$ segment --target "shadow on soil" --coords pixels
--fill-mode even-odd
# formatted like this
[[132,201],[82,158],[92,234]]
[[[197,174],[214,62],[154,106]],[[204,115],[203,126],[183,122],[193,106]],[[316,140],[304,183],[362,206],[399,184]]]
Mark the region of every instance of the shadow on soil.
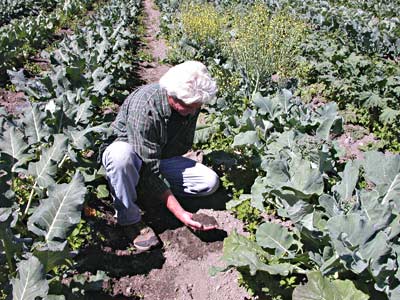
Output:
[[[91,227],[93,239],[85,249],[81,250],[76,258],[77,264],[76,270],[81,274],[88,272],[95,274],[99,270],[105,271],[108,276],[112,278],[112,284],[117,284],[120,277],[131,276],[149,273],[152,269],[161,269],[165,261],[164,250],[162,246],[153,250],[140,253],[136,251],[129,240],[123,235],[120,226],[116,223],[111,199],[101,200],[97,199],[89,202],[89,206],[100,212],[101,217],[85,217],[87,222]],[[214,230],[207,232],[195,232],[187,228],[170,213],[163,203],[147,197],[145,202],[143,197],[139,204],[143,211],[143,220],[154,229],[164,242],[171,244],[175,249],[190,259],[198,259],[210,252],[222,250],[222,242],[228,234],[222,230]],[[181,206],[193,213],[202,208],[210,208],[216,210],[224,210],[229,197],[224,189],[220,188],[215,194],[205,197],[180,199]],[[101,294],[95,294],[98,299],[137,299],[135,298],[102,298]],[[92,299],[89,294],[87,299]]]

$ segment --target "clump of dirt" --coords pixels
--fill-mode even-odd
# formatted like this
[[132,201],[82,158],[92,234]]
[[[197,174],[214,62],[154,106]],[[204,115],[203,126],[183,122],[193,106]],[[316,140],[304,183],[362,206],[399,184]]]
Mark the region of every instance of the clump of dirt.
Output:
[[214,217],[199,213],[197,214],[193,214],[192,219],[193,220],[197,222],[198,222],[204,226],[218,226],[218,224],[215,218]]

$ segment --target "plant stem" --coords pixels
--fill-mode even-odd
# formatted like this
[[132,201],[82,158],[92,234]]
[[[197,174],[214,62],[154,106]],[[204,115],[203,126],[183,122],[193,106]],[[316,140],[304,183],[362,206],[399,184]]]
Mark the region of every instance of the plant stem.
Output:
[[37,185],[37,181],[36,180],[32,188],[28,201],[27,206],[22,217],[23,220],[27,214],[28,211],[30,207],[34,193],[34,191]]
[[68,156],[66,153],[63,158],[59,164],[58,163],[58,168],[61,168]]

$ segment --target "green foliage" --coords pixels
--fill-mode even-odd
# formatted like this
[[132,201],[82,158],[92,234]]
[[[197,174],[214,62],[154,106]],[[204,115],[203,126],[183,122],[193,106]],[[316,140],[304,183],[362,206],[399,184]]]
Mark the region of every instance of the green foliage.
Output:
[[[40,49],[44,48],[52,38],[59,26],[62,27],[70,21],[72,16],[76,16],[82,14],[82,12],[92,1],[75,0],[66,2],[50,1],[22,1],[12,1],[17,2],[18,6],[22,5],[27,12],[27,17],[20,19],[14,19],[8,24],[0,28],[0,81],[6,82],[7,78],[6,73],[7,69],[14,69],[20,67],[33,55]],[[50,6],[55,8],[49,13],[44,9],[40,9],[39,5],[43,7]],[[28,64],[28,68],[36,72],[39,71],[36,67],[34,68]],[[38,12],[36,9],[30,10],[31,5],[39,9]],[[6,13],[11,8],[12,6],[6,8]],[[1,14],[0,16],[0,24],[1,22]]]
[[70,233],[70,229],[80,221],[81,215],[81,206],[84,201],[84,196],[86,192],[83,182],[83,178],[81,174],[77,173],[72,179],[69,184],[53,185],[48,188],[48,192],[49,198],[43,200],[39,206],[35,210],[28,220],[28,229],[37,235],[43,237],[50,250],[55,250],[60,247],[59,240],[65,240]]
[[398,120],[394,120],[393,123],[389,123],[383,124],[377,120],[377,118],[372,117],[369,109],[364,107],[357,107],[351,104],[348,104],[343,112],[344,117],[347,123],[358,124],[364,127],[369,129],[376,137],[380,139],[379,148],[370,150],[387,150],[394,153],[400,153],[400,125]]
[[196,4],[189,2],[184,2],[181,7],[181,22],[183,37],[188,39],[197,45],[204,47],[210,46],[214,43],[219,44],[223,42],[223,37],[226,31],[227,19],[229,17],[221,12],[217,11],[216,7],[211,3]]
[[244,223],[246,230],[250,232],[252,240],[253,239],[255,238],[255,233],[262,219],[260,211],[256,208],[252,206],[251,207],[250,200],[245,200],[247,201],[244,201],[238,205],[232,208],[232,212],[234,213],[235,217],[242,221]]
[[[1,258],[4,266],[0,274],[1,286],[9,297],[12,292],[15,299],[58,298],[63,296],[47,295],[58,291],[54,287],[68,269],[66,262],[71,253],[67,243],[77,250],[90,240],[90,230],[80,222],[82,206],[86,199],[93,196],[106,197],[103,175],[95,158],[99,154],[99,145],[110,137],[109,115],[102,115],[100,110],[103,97],[107,92],[107,98],[118,101],[120,96],[125,94],[126,81],[129,77],[131,50],[130,45],[136,35],[129,30],[138,13],[139,1],[110,0],[108,4],[101,7],[77,33],[65,37],[51,53],[41,53],[52,62],[49,71],[37,78],[27,78],[22,71],[9,71],[16,88],[39,101],[30,105],[18,116],[7,115],[4,110],[0,111],[0,203],[0,228]],[[63,7],[67,11],[77,13],[82,7],[78,1],[67,1]],[[10,281],[14,287],[11,292]]]
[[321,273],[317,272],[311,272],[307,274],[308,279],[308,283],[306,285],[297,287],[294,291],[293,296],[293,300],[309,300],[317,298],[329,299],[336,300],[368,300],[369,296],[356,289],[353,283],[349,280],[330,280],[323,277]]
[[[219,59],[227,56],[229,61],[233,61],[233,71],[231,71],[234,86],[238,85],[235,75],[240,73],[247,86],[247,96],[271,82],[272,74],[278,74],[283,80],[295,74],[297,65],[296,60],[299,53],[299,45],[305,36],[306,25],[302,22],[296,19],[288,13],[283,12],[272,16],[265,5],[260,3],[243,6],[218,7],[211,3],[199,3],[184,2],[180,7],[180,18],[174,22],[171,40],[174,48],[172,56],[180,56],[184,59],[194,59],[207,60],[211,57]],[[227,68],[217,67],[215,75],[226,72]],[[226,77],[222,80],[222,88],[227,87],[226,81],[230,77]],[[227,89],[233,90],[233,86]]]
[[49,289],[48,284],[43,275],[43,267],[39,260],[35,256],[31,256],[29,259],[21,261],[18,265],[18,272],[19,278],[13,280],[12,284],[13,286],[13,299],[24,300],[33,300],[37,298],[37,297],[44,298],[46,297]]
[[47,11],[53,9],[58,2],[59,1],[53,1],[47,0],[43,1],[31,0],[26,1],[24,0],[12,0],[10,1],[4,1],[0,2],[0,26],[3,25],[11,20],[16,18],[20,18],[24,16],[35,15],[42,11]]
[[[250,275],[248,271],[243,268],[239,269],[240,273],[238,281],[240,285],[245,287],[250,296],[265,295],[265,297],[270,297],[267,299],[276,300],[280,300],[291,299],[294,287],[288,282],[291,282],[293,277],[282,277],[286,279],[279,279],[283,276],[274,276],[269,274],[265,272],[257,272],[254,276]],[[281,282],[285,280],[285,283]]]
[[[252,164],[233,162],[241,166],[249,166],[257,175],[250,189],[239,188],[227,171],[223,182],[233,193],[234,199],[227,204],[241,219],[250,221],[252,234],[249,238],[234,233],[225,240],[223,259],[227,265],[238,269],[254,292],[278,298],[289,299],[290,293],[285,295],[275,294],[267,287],[274,277],[292,288],[308,275],[308,283],[296,288],[293,297],[308,299],[323,296],[330,298],[367,299],[366,291],[383,299],[397,299],[399,295],[399,242],[397,237],[399,232],[399,156],[370,152],[365,153],[365,162],[349,161],[346,165],[341,158],[341,151],[334,139],[342,133],[343,120],[338,113],[340,109],[346,109],[344,116],[347,122],[353,122],[365,126],[367,131],[383,138],[385,143],[375,147],[398,151],[399,72],[398,3],[370,1],[347,1],[331,2],[274,0],[270,1],[236,1],[234,8],[225,1],[214,1],[215,12],[227,12],[225,29],[229,34],[210,31],[219,38],[207,39],[207,31],[202,31],[201,18],[196,20],[197,35],[204,45],[182,39],[180,18],[175,18],[170,30],[180,28],[174,34],[175,59],[199,58],[207,64],[222,84],[225,76],[241,74],[236,87],[222,89],[220,96],[207,110],[211,114],[200,135],[205,139],[215,136],[227,153],[236,153]],[[285,31],[297,26],[280,27],[283,19],[285,15],[290,22],[298,22],[299,27],[294,36],[294,55],[285,55],[287,71],[274,66],[261,73],[264,79],[257,78],[257,70],[269,59],[259,59],[261,55],[280,58],[277,53],[268,50],[292,45],[282,38]],[[278,219],[289,220],[289,224],[259,223],[258,214],[264,214],[266,207],[273,207]],[[171,2],[158,0],[169,14],[173,11]],[[277,34],[276,47],[266,43],[275,32]],[[286,76],[298,76],[296,81],[280,80]],[[224,142],[225,137],[231,141],[231,150]],[[219,36],[228,38],[221,44]],[[277,21],[272,29],[267,24]],[[296,95],[295,84],[301,88]],[[300,19],[309,24],[307,34],[305,24]],[[241,38],[243,42],[233,43]]]
[[287,78],[294,74],[297,63],[297,57],[300,52],[299,45],[305,36],[305,24],[287,13],[283,12],[271,15],[267,7],[259,3],[245,7],[244,12],[239,11],[235,11],[232,17],[232,24],[230,30],[231,36],[226,42],[226,55],[232,57],[237,67],[241,71],[248,86],[249,95],[260,90],[261,87],[264,87],[271,82],[271,75],[276,74],[284,78]]
[[91,228],[87,222],[83,220],[80,220],[80,221],[68,237],[68,243],[72,250],[78,250],[82,248],[84,246],[86,246],[91,242],[93,233]]

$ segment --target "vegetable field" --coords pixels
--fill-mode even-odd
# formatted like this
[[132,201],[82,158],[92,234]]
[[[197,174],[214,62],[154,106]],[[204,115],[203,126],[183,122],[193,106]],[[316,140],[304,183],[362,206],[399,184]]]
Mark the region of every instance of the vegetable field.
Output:
[[[230,195],[225,207],[245,225],[246,235],[234,232],[224,239],[222,261],[225,266],[210,266],[210,273],[219,274],[235,268],[240,274],[239,282],[254,299],[344,299],[396,300],[400,298],[400,76],[400,1],[333,1],[294,0],[226,1],[156,0],[161,15],[162,35],[170,46],[166,63],[173,64],[192,59],[205,63],[218,83],[218,98],[202,110],[204,120],[195,133],[195,147],[205,150],[205,161],[219,173],[223,187]],[[136,73],[136,63],[147,58],[138,48],[143,34],[142,3],[138,0],[60,0],[54,1],[0,1],[0,88],[2,93],[21,93],[29,100],[13,111],[0,108],[0,299],[83,299],[86,291],[101,290],[101,283],[108,275],[99,264],[97,274],[82,276],[76,271],[75,257],[94,239],[105,239],[92,231],[81,214],[97,215],[86,204],[109,198],[109,193],[98,157],[102,144],[112,136],[110,124],[115,116],[115,108],[140,82]]]
[[[140,11],[140,1],[112,1],[102,2],[73,0],[69,1],[51,1],[52,5],[37,1],[10,1],[15,4],[11,7],[7,1],[1,2],[1,6],[8,7],[1,19],[6,23],[0,29],[2,86],[24,92],[31,102],[21,113],[12,115],[2,109],[0,115],[1,187],[1,228],[0,232],[2,265],[0,277],[3,297],[8,294],[14,299],[65,299],[59,283],[68,271],[75,248],[79,246],[71,232],[81,221],[82,205],[92,197],[107,197],[107,191],[97,158],[99,146],[110,135],[110,115],[103,113],[113,102],[120,102],[130,90],[128,80],[132,73],[131,61],[134,54],[135,41],[139,37],[135,31]],[[39,61],[45,62],[43,71],[33,62]]]

